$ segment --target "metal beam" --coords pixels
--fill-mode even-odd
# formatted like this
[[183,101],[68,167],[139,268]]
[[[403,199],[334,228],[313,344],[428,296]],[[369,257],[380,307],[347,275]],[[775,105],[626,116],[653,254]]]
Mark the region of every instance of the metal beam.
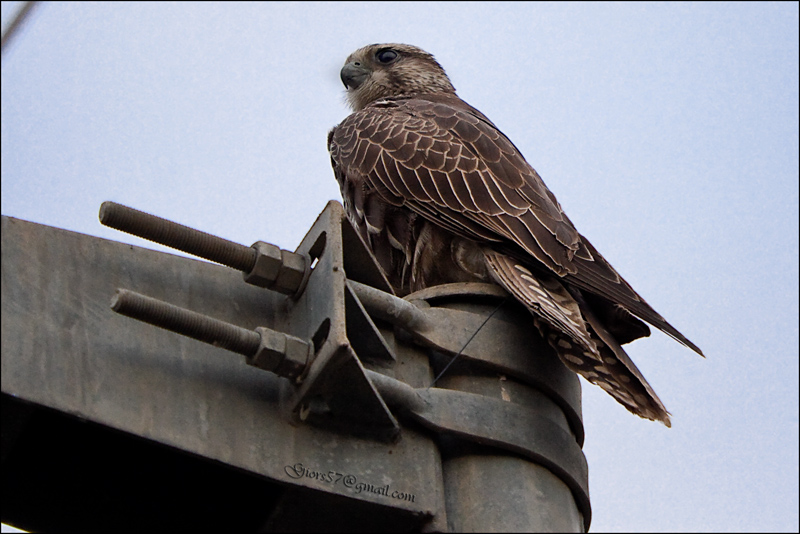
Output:
[[[236,467],[286,485],[322,491],[407,512],[425,521],[444,512],[441,478],[430,474],[439,472],[438,452],[432,437],[410,428],[396,444],[298,423],[291,409],[305,400],[288,380],[246,365],[244,359],[218,348],[134,321],[114,313],[108,305],[117,288],[124,286],[248,329],[265,326],[309,338],[308,325],[339,320],[344,330],[344,311],[334,317],[310,281],[305,302],[242,283],[241,275],[224,267],[3,216],[2,229],[2,393]],[[322,215],[328,251],[317,263],[317,275],[340,275],[340,294],[344,294],[344,266],[341,254],[342,222],[333,208]],[[341,366],[358,365],[341,340],[331,339],[330,357]],[[304,322],[283,313],[288,307],[301,308],[308,320]]]

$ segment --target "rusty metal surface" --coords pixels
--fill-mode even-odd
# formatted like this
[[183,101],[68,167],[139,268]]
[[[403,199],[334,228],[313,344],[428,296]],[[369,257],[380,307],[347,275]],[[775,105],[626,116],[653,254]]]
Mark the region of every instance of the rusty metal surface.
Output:
[[[337,308],[322,288],[322,273],[336,280],[334,298],[344,300],[345,289],[341,206],[330,204],[298,252],[319,258],[302,297],[297,300],[242,283],[240,274],[220,266],[4,217],[2,223],[2,392],[228,464],[288,485],[323,491],[349,498],[402,510],[421,518],[444,517],[441,472],[436,446],[429,435],[413,429],[404,430],[400,441],[388,444],[370,437],[349,435],[336,428],[300,423],[300,411],[331,384],[312,378],[330,375],[346,382],[365,407],[353,414],[354,421],[378,421],[386,428],[396,428],[396,423],[369,381],[364,377],[364,369],[346,339],[343,306]],[[130,288],[248,329],[264,326],[315,342],[316,358],[306,381],[310,388],[297,391],[290,381],[252,367],[226,351],[119,316],[108,308],[116,287]],[[347,268],[368,283],[380,284],[380,277],[362,264]],[[405,359],[403,364],[420,369],[407,372],[429,374],[426,361]]]

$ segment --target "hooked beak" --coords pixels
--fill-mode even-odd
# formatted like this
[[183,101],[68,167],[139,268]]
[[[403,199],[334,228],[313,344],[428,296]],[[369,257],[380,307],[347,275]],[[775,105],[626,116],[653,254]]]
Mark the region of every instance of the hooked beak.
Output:
[[370,75],[370,71],[364,67],[358,62],[349,62],[340,70],[340,76],[343,83],[348,90],[353,90],[358,88]]

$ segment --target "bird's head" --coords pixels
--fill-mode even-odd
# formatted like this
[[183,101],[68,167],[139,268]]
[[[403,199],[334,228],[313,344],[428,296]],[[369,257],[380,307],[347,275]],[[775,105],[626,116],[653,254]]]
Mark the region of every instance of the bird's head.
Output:
[[427,93],[444,93],[455,94],[455,90],[444,70],[432,55],[417,47],[403,44],[372,44],[359,49],[350,55],[341,71],[340,76],[347,90],[348,102],[354,111],[360,110],[378,99],[389,97]]

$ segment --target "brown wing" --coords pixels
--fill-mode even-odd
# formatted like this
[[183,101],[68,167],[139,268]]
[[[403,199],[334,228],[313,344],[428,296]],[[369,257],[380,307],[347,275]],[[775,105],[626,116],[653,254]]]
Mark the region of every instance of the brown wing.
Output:
[[526,253],[551,271],[577,286],[623,307],[702,355],[700,350],[652,309],[577,231],[563,212],[555,197],[513,144],[481,113],[453,95],[437,94],[378,101],[345,119],[329,136],[329,149],[342,189],[350,187],[355,209],[364,212],[367,193],[376,191],[391,205],[403,207],[461,236],[480,242],[494,242],[500,247],[511,247],[513,255],[524,262]]

